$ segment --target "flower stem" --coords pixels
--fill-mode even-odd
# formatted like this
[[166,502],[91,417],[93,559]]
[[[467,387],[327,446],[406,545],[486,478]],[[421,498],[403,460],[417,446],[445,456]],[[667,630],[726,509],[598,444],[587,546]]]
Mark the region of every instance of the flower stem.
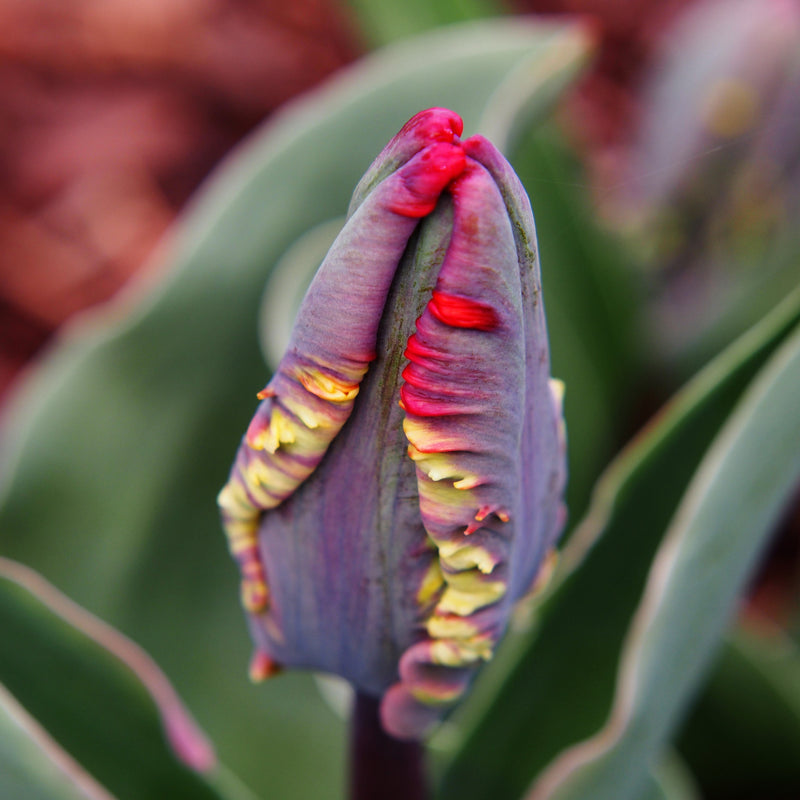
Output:
[[419,743],[400,741],[386,734],[381,725],[378,712],[379,699],[359,693],[356,697],[352,720],[350,744],[350,800],[426,800],[428,795],[424,764],[424,749]]

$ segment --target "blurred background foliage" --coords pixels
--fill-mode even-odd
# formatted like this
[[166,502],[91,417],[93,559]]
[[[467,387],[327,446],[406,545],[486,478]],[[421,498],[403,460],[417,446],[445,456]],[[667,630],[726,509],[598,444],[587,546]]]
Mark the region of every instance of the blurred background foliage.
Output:
[[[464,116],[466,132],[487,132],[504,147],[530,194],[536,218],[555,375],[565,380],[570,462],[567,545],[549,591],[520,618],[472,695],[430,742],[431,765],[441,798],[684,798],[786,800],[800,796],[800,656],[797,651],[800,520],[797,357],[800,316],[800,5],[794,0],[524,0],[508,5],[491,0],[307,0],[287,5],[265,0],[69,0],[0,0],[0,380],[4,394],[0,554],[32,567],[72,598],[143,645],[171,679],[217,750],[214,768],[202,734],[147,664],[8,561],[0,564],[0,795],[16,798],[343,797],[346,729],[336,704],[308,675],[288,674],[255,689],[246,681],[248,638],[213,500],[270,365],[259,350],[259,316],[277,285],[297,299],[321,254],[318,243],[281,260],[297,240],[344,214],[354,183],[383,144],[417,109],[448,105]],[[738,623],[719,646],[735,607]],[[657,604],[651,597],[661,584],[671,587]]]

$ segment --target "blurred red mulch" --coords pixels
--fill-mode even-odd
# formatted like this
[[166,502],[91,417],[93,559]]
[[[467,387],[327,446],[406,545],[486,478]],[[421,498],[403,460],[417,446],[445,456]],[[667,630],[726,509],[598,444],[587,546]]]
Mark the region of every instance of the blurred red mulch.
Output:
[[242,137],[282,102],[310,87],[358,54],[357,38],[335,0],[93,0],[0,0],[0,395],[7,388],[23,364],[40,348],[59,324],[76,311],[109,298],[139,268],[177,212],[215,163]]
[[591,19],[597,30],[599,45],[597,57],[587,76],[571,99],[572,112],[581,119],[571,132],[581,135],[587,147],[593,150],[616,147],[624,144],[635,127],[637,115],[637,92],[639,84],[663,38],[664,33],[673,21],[694,0],[511,0],[516,11],[550,14],[566,14],[584,16]]
[[669,27],[682,11],[697,0],[508,0],[516,11],[530,13],[579,15],[589,19],[595,28],[598,39],[598,51],[593,64],[563,107],[565,126],[573,143],[581,150],[596,194],[603,197],[608,187],[616,184],[627,163],[627,149],[637,128],[640,110],[640,91],[642,79],[647,73]]

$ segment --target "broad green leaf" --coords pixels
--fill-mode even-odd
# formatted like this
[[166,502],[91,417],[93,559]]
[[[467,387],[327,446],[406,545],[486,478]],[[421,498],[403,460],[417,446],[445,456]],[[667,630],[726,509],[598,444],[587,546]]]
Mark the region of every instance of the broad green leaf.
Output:
[[[513,154],[524,135],[531,132],[534,124],[542,121],[544,116],[586,66],[595,49],[595,33],[588,25],[575,24],[558,37],[546,42],[511,71],[489,98],[478,127],[503,153]],[[589,209],[585,198],[574,197],[571,205],[577,214],[585,214]],[[574,188],[585,188],[576,183],[575,168],[566,185]],[[604,261],[600,254],[595,254],[595,260]]]
[[402,3],[395,0],[347,0],[347,4],[352,11],[369,43],[374,46],[387,44],[394,41],[416,35],[440,26],[503,14],[504,6],[497,0],[406,0]]
[[0,796],[14,800],[91,800],[115,800],[103,788],[79,767],[35,722],[0,684]]
[[559,24],[511,20],[475,24],[442,31],[378,52],[275,116],[251,141],[220,168],[156,260],[161,282],[128,297],[70,329],[20,392],[4,428],[4,497],[0,515],[0,552],[36,567],[70,596],[142,643],[174,680],[217,745],[220,758],[265,796],[337,798],[342,791],[343,725],[322,703],[307,675],[288,675],[255,689],[245,679],[249,639],[238,605],[236,568],[227,553],[215,506],[216,493],[225,481],[234,450],[256,404],[255,393],[269,377],[257,345],[257,319],[262,288],[275,262],[294,240],[315,225],[344,213],[354,185],[377,152],[411,115],[433,105],[449,106],[463,115],[467,131],[473,131],[492,92],[523,59],[572,28]]
[[607,724],[594,736],[562,754],[539,779],[529,800],[623,800],[636,797],[645,777],[648,763],[659,753],[708,666],[737,600],[780,512],[800,482],[800,416],[797,411],[800,394],[800,324],[748,387],[737,407],[709,449],[678,508],[656,556],[622,656],[614,704]]
[[730,795],[736,792],[744,796],[790,797],[800,785],[800,762],[796,756],[800,751],[800,650],[794,642],[775,630],[759,634],[740,630],[728,641],[700,698],[695,704],[678,740],[678,746],[710,797]]
[[798,289],[775,311],[708,366],[659,414],[609,467],[597,487],[590,510],[566,548],[553,590],[539,609],[533,632],[517,636],[477,687],[477,695],[467,714],[456,720],[456,753],[448,765],[440,786],[439,798],[517,800],[537,774],[563,749],[595,733],[603,725],[611,707],[620,650],[645,585],[650,565],[675,509],[704,454],[752,378],[800,318],[800,293]]
[[149,657],[129,640],[73,604],[32,571],[0,557],[0,682],[54,744],[49,750],[60,749],[118,800],[144,800],[154,797],[210,799],[222,797],[185,764],[208,770],[214,766],[214,756],[208,743],[186,712],[171,686]]
[[579,519],[587,505],[591,488],[619,445],[621,422],[627,418],[631,403],[631,390],[640,367],[637,291],[620,242],[599,229],[587,193],[586,177],[574,154],[565,146],[560,129],[546,124],[521,140],[511,159],[530,196],[536,222],[551,351],[553,374],[566,383],[564,409],[567,422],[569,477],[567,492],[568,509],[573,520]]
[[669,751],[661,759],[655,768],[651,770],[647,777],[644,790],[636,796],[636,800],[701,800],[696,784],[685,765],[675,753]]

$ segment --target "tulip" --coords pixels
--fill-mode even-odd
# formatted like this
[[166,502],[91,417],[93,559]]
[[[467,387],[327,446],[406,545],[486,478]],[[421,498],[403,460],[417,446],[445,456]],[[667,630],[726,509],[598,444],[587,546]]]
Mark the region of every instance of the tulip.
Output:
[[564,523],[565,448],[559,386],[549,378],[549,357],[532,214],[525,191],[507,161],[480,135],[461,141],[462,120],[449,110],[431,109],[412,118],[376,159],[356,189],[345,226],[327,254],[301,305],[287,352],[264,391],[218,500],[230,548],[242,572],[242,599],[256,648],[251,674],[258,679],[289,665],[343,675],[361,694],[380,699],[380,718],[387,733],[406,740],[423,736],[467,688],[477,667],[491,658],[515,604],[529,593]]

